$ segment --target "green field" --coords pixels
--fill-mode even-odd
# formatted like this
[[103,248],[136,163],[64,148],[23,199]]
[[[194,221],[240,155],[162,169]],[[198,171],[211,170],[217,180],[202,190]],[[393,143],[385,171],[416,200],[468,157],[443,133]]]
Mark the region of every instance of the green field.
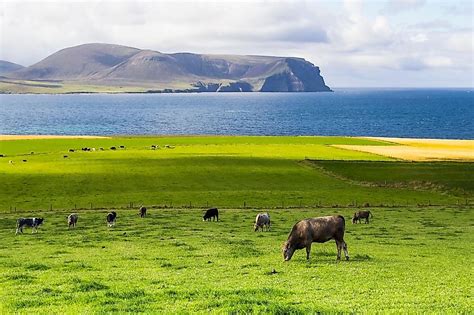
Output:
[[[463,194],[452,194],[447,190],[433,189],[422,185],[416,189],[412,187],[381,187],[361,185],[337,176],[305,160],[390,161],[387,157],[335,148],[331,144],[369,144],[390,145],[384,142],[352,138],[321,137],[140,137],[136,138],[21,140],[11,141],[0,141],[0,153],[7,156],[0,158],[0,211],[23,210],[125,207],[131,203],[173,207],[203,207],[212,205],[230,208],[249,207],[336,206],[368,203],[374,205],[416,205],[420,204],[451,205],[463,203],[472,198],[472,189]],[[472,179],[465,174],[473,168],[472,163],[458,164],[449,164],[445,167],[438,167],[432,162],[421,172],[436,184],[472,187]],[[349,172],[361,180],[360,176],[368,175],[367,180],[372,180],[368,172],[356,172],[361,164],[349,162],[344,165],[355,165]],[[392,178],[394,173],[392,169],[377,169],[379,178]],[[95,147],[98,151],[69,153],[70,148],[79,149],[83,147]],[[408,172],[403,180],[410,178],[417,181],[419,173]],[[110,146],[126,146],[125,150],[110,151]],[[152,144],[160,145],[162,149],[150,150]],[[174,148],[163,148],[168,144]],[[333,170],[328,163],[328,171]],[[343,173],[346,168],[339,168]]]
[[[473,163],[441,162],[408,163],[373,154],[334,148],[332,144],[375,145],[394,145],[383,141],[337,137],[115,137],[107,139],[48,139],[0,141],[0,195],[0,313],[171,313],[431,313],[470,313],[474,310],[472,277],[474,229],[472,205],[473,193]],[[298,251],[290,262],[283,262],[281,247],[294,223],[304,218],[341,213],[346,219],[346,240],[351,260],[336,262],[336,247],[334,242],[313,245],[311,261],[306,261],[304,251]],[[26,228],[24,235],[15,235],[15,220],[22,216],[45,217],[45,223],[36,235]],[[271,214],[273,226],[271,232],[253,232],[253,221],[260,207]],[[374,216],[371,224],[350,224],[350,218],[356,207],[369,203]],[[220,222],[201,221],[203,207],[216,206],[221,209]],[[104,217],[109,209],[118,209],[117,226],[107,229]],[[65,217],[75,210],[80,216],[77,229],[68,230]],[[136,206],[142,203],[149,207],[149,217],[140,219]],[[82,152],[81,147],[97,148],[95,152]],[[127,148],[113,151],[108,148],[121,145]],[[151,144],[160,145],[160,150],[150,150]],[[80,150],[69,154],[70,147]],[[127,209],[132,202],[135,209]]]

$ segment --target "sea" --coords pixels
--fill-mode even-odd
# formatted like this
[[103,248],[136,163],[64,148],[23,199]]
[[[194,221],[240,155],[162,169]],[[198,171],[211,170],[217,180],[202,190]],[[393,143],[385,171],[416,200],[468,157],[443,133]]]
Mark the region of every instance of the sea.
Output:
[[378,89],[342,88],[326,93],[200,93],[178,94],[76,94],[54,95],[0,95],[0,134],[91,135],[281,135],[304,136],[314,135],[400,137],[425,138],[474,139],[474,88],[444,89]]

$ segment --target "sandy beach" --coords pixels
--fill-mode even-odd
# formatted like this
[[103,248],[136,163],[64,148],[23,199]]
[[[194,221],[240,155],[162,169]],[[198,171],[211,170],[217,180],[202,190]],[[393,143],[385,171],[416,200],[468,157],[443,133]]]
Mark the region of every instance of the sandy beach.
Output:
[[66,135],[0,135],[0,141],[13,140],[19,140],[40,139],[84,139],[105,138],[109,138],[111,137],[101,136],[96,136]]

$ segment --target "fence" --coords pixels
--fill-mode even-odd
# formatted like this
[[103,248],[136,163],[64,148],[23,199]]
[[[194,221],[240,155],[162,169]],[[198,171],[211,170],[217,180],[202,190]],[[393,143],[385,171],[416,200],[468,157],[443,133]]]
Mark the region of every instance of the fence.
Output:
[[[244,201],[239,204],[216,205],[208,202],[204,203],[200,202],[193,203],[193,202],[175,204],[171,201],[167,203],[157,204],[151,204],[139,203],[131,201],[126,204],[116,204],[100,205],[90,202],[84,207],[84,203],[80,207],[76,202],[69,207],[65,206],[59,206],[55,207],[53,203],[40,207],[34,209],[12,205],[9,207],[9,212],[14,213],[18,211],[43,211],[47,210],[51,211],[68,210],[80,211],[91,210],[100,210],[119,209],[126,210],[137,209],[142,205],[152,209],[206,209],[213,206],[223,209],[253,209],[257,210],[264,209],[302,209],[325,208],[366,208],[370,207],[375,208],[391,208],[414,207],[466,206],[474,206],[474,200],[465,199],[463,203],[458,201],[456,204],[435,204],[428,200],[424,202],[417,202],[409,203],[408,201],[404,203],[391,202],[385,203],[374,203],[355,201],[346,204],[336,203],[325,203],[321,200],[311,203],[305,203],[301,200],[297,203],[281,201],[280,203],[272,205],[254,204]],[[8,211],[0,211],[4,213]]]

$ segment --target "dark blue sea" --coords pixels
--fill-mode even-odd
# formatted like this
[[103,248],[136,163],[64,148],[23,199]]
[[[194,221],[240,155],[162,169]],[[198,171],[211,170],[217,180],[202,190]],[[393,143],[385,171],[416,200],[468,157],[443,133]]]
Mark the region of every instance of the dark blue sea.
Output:
[[0,134],[108,135],[190,134],[245,135],[331,135],[474,139],[474,89],[335,89],[335,93],[213,93],[191,94],[117,94],[35,95],[0,95]]

